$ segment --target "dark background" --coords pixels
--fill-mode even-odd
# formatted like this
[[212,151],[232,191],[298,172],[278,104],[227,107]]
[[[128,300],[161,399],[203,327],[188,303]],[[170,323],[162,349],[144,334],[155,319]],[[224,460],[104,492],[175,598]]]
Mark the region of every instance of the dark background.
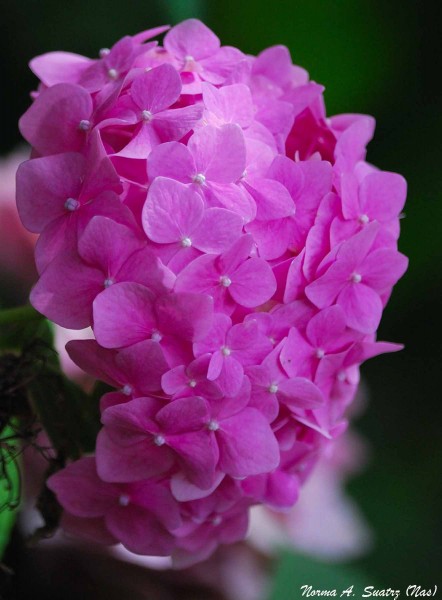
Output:
[[[411,258],[407,276],[398,284],[383,319],[379,338],[406,343],[406,351],[371,361],[362,369],[370,391],[370,406],[358,425],[373,446],[369,470],[350,483],[350,489],[374,530],[376,543],[372,552],[353,566],[383,585],[405,587],[411,584],[433,586],[442,583],[442,556],[441,547],[442,399],[439,385],[441,370],[441,312],[442,130],[442,20],[439,2],[403,0],[304,0],[296,1],[186,0],[71,0],[0,0],[0,29],[0,152],[5,155],[21,141],[15,124],[29,102],[29,91],[37,84],[26,64],[33,56],[52,50],[63,49],[95,57],[102,46],[110,46],[121,36],[164,23],[174,23],[191,16],[202,18],[226,44],[232,44],[251,54],[278,42],[289,46],[294,62],[308,69],[313,79],[326,85],[327,113],[356,112],[373,114],[377,120],[377,131],[367,159],[385,170],[398,171],[408,179],[409,191],[400,249]],[[283,597],[297,597],[286,591]]]

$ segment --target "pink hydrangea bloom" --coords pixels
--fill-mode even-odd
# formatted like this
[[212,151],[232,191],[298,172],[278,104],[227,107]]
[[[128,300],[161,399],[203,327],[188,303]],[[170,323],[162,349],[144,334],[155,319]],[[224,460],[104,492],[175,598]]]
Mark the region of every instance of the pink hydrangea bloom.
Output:
[[25,227],[40,234],[36,255],[40,278],[30,297],[37,308],[60,325],[79,329],[91,325],[96,340],[74,340],[66,346],[72,359],[88,373],[116,388],[101,399],[102,423],[94,457],[81,458],[48,481],[65,510],[64,525],[70,531],[106,543],[120,542],[138,554],[170,554],[177,565],[185,566],[209,556],[219,546],[245,537],[250,506],[263,505],[286,512],[296,501],[316,463],[347,427],[344,415],[358,388],[360,363],[375,355],[398,350],[400,346],[376,341],[376,330],[393,286],[406,270],[408,260],[398,252],[399,219],[407,189],[401,175],[379,171],[365,161],[366,147],[374,132],[374,119],[363,115],[326,116],[322,86],[310,81],[307,72],[292,63],[288,49],[278,45],[254,57],[222,45],[214,33],[194,18],[168,30],[162,47],[150,39],[168,28],[160,28],[122,39],[95,60],[57,51],[32,60],[31,66],[41,82],[33,104],[20,121],[21,132],[33,147],[32,158],[18,171],[17,204]]

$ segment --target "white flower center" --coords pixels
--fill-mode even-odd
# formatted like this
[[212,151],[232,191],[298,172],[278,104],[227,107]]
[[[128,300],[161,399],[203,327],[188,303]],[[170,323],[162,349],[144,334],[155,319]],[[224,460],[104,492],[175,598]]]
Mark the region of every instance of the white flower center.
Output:
[[184,58],[185,61],[188,62],[193,62],[195,60],[193,56],[191,55],[186,55]]
[[153,118],[153,114],[151,111],[147,110],[143,110],[141,114],[143,120],[147,122],[150,122]]
[[110,49],[108,48],[102,48],[101,50],[100,48],[99,54],[100,58],[104,58],[106,56],[110,53]]
[[197,383],[198,382],[194,379],[190,379],[188,383],[189,387],[194,388],[196,387]]
[[123,394],[129,396],[131,395],[133,391],[133,387],[129,384],[125,384],[121,390]]
[[107,288],[114,284],[114,280],[111,278],[106,278],[103,283],[104,287]]
[[117,79],[118,75],[118,71],[116,69],[112,68],[108,70],[108,74],[109,78],[114,80]]
[[126,494],[121,494],[118,500],[120,506],[125,507],[126,507],[129,505],[130,501],[130,497]]
[[194,175],[193,179],[192,177],[193,182],[197,184],[202,185],[205,183],[206,179],[205,175],[201,173],[197,173],[199,174]]
[[161,333],[159,331],[155,330],[156,331],[153,331],[151,335],[151,339],[154,341],[159,342],[161,341],[163,337]]
[[188,237],[183,237],[181,241],[181,246],[184,248],[188,248],[192,246],[192,242],[190,238]]
[[317,358],[320,359],[324,358],[325,354],[325,351],[323,349],[319,348],[318,348],[315,353]]
[[226,275],[224,275],[220,277],[219,281],[222,286],[227,288],[228,287],[232,284],[232,282],[230,278]]
[[91,127],[91,122],[88,120],[85,119],[81,120],[79,124],[79,128],[80,130],[85,132],[89,130]]
[[361,214],[358,219],[360,223],[364,225],[368,223],[369,222],[369,218],[367,214]]
[[343,382],[346,380],[346,375],[345,371],[340,371],[337,373],[337,377],[338,381]]
[[362,276],[358,273],[353,273],[351,276],[351,281],[354,283],[360,283],[362,279]]
[[161,434],[157,434],[154,438],[154,444],[159,447],[165,444],[165,438]]
[[219,425],[218,422],[212,419],[207,423],[207,428],[211,431],[216,431],[219,429]]
[[217,516],[213,518],[212,523],[215,527],[220,525],[222,521],[222,517],[219,515],[217,515]]
[[278,389],[278,385],[275,383],[273,383],[269,386],[268,391],[273,394],[277,393]]
[[221,353],[225,356],[230,356],[231,352],[231,351],[228,347],[224,346],[221,349]]
[[73,198],[68,198],[65,203],[64,206],[67,210],[72,212],[78,209],[80,205],[79,201]]

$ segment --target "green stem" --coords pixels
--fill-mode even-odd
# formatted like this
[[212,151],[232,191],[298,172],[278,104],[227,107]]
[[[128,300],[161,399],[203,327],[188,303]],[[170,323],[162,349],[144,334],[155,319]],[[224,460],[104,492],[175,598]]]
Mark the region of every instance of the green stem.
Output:
[[20,322],[26,322],[38,320],[44,318],[41,314],[34,309],[31,305],[27,305],[9,309],[0,310],[0,325],[5,324]]

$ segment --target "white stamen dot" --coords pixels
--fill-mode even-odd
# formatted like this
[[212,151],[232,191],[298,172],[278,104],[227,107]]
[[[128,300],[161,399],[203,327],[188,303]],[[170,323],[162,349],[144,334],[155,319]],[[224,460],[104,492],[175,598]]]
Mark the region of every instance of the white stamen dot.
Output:
[[154,440],[155,445],[159,447],[165,444],[165,439],[162,435],[158,434],[159,435],[155,435]]
[[361,214],[358,219],[360,223],[365,225],[366,224],[369,222],[369,218],[367,214]]
[[67,210],[72,212],[78,209],[80,205],[79,201],[73,198],[68,198],[65,203],[64,205]]
[[346,375],[345,371],[340,371],[337,373],[337,377],[338,381],[343,382],[346,380]]
[[217,421],[213,420],[210,420],[207,424],[207,428],[211,431],[216,431],[219,429],[219,425]]
[[222,517],[219,515],[217,515],[217,516],[213,518],[212,523],[215,527],[220,525],[222,521]]
[[151,111],[147,110],[143,110],[141,114],[143,120],[147,122],[151,121],[153,118],[153,114]]
[[188,237],[184,237],[181,241],[181,246],[184,248],[188,248],[192,246],[192,242],[190,238]]
[[320,359],[324,358],[325,354],[325,351],[323,349],[319,348],[318,348],[315,353],[317,358]]
[[270,336],[269,338],[269,342],[270,341],[272,345],[275,345],[276,341],[274,337]]
[[99,54],[100,58],[104,58],[106,56],[110,53],[110,49],[108,48],[102,48],[101,50],[100,48]]
[[127,384],[125,384],[121,390],[123,394],[129,396],[131,395],[133,391],[133,387],[131,385]]
[[205,183],[206,179],[205,175],[201,173],[197,173],[193,178],[193,182],[197,184],[202,185]]
[[353,273],[351,276],[351,281],[354,283],[360,283],[362,279],[362,276],[358,273]]
[[81,120],[79,124],[79,128],[80,130],[85,132],[89,130],[91,127],[91,122],[88,120],[85,119]]
[[130,499],[128,495],[124,494],[120,495],[120,496],[118,501],[120,506],[125,507],[126,507],[129,505],[130,501]]
[[154,341],[159,342],[161,341],[163,337],[161,333],[158,331],[153,331],[151,335],[151,339]]
[[116,80],[118,76],[118,71],[116,69],[112,68],[108,70],[108,74],[109,78]]
[[278,389],[278,385],[275,383],[273,383],[269,386],[268,391],[273,394],[277,393]]
[[186,55],[184,59],[186,62],[190,62],[195,60],[193,56],[191,55]]
[[242,174],[241,177],[241,179],[243,179],[247,177],[247,170],[245,169]]
[[113,279],[109,278],[106,278],[103,283],[104,287],[107,288],[114,284],[114,283]]
[[188,383],[189,387],[194,388],[196,387],[197,383],[198,382],[194,379],[190,379]]
[[224,287],[228,287],[230,286],[232,282],[230,278],[228,276],[224,275],[225,276],[221,276],[219,280],[221,285]]
[[224,356],[230,356],[231,352],[231,351],[227,346],[226,348],[225,346],[221,348],[221,351]]

